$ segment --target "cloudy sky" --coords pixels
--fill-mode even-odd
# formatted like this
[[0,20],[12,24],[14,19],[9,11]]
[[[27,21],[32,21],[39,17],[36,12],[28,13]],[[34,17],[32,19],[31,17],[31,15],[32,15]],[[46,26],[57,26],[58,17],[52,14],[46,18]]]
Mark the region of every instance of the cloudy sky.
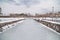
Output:
[[51,12],[52,10],[53,5],[54,6],[54,10],[55,12],[60,11],[60,0],[0,0],[0,7],[2,8],[2,12],[6,14],[13,13],[21,13],[21,12],[34,14],[37,13],[41,13],[42,14],[47,12]]

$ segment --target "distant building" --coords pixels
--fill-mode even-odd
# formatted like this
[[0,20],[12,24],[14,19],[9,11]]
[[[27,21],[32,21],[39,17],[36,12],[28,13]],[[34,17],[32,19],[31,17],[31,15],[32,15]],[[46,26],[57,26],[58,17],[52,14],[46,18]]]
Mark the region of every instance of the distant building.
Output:
[[19,14],[15,13],[17,14],[15,14],[11,13],[10,16],[17,17],[21,17],[22,16],[23,17],[28,15],[23,13]]

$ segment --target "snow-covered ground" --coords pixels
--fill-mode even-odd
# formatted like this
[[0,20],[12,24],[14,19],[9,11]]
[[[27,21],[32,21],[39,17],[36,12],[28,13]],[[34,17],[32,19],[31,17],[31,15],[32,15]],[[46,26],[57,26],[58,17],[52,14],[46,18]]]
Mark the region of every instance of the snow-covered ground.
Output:
[[9,22],[17,20],[23,19],[25,18],[0,18],[0,23]]
[[60,18],[51,18],[48,17],[44,18],[33,18],[37,20],[42,20],[54,23],[56,23],[60,24]]
[[53,23],[58,24],[60,25],[60,18],[38,18],[36,19],[43,20],[44,21]]
[[40,18],[32,18],[35,19],[46,20],[53,20],[51,19],[56,20],[60,20],[60,18],[54,18],[46,17],[42,17]]
[[60,22],[56,22],[47,20],[41,20],[43,21],[50,22],[51,23],[60,25]]

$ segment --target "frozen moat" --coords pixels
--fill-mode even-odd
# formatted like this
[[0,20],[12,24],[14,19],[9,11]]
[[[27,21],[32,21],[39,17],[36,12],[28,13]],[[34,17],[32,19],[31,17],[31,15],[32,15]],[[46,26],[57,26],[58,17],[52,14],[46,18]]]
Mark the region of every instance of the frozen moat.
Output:
[[46,28],[41,24],[37,22],[32,19],[28,19],[24,20],[24,21],[25,22],[17,24],[16,27],[10,29],[0,34],[0,40],[60,40],[60,35],[58,35],[50,30],[49,30]]

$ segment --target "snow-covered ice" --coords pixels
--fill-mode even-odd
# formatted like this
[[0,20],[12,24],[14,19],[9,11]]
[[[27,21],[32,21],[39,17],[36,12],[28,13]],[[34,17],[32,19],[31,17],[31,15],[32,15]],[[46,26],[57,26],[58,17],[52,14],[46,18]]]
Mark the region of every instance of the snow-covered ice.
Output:
[[15,26],[15,27],[8,30],[3,33],[0,34],[0,40],[60,40],[60,35],[58,35],[52,31],[47,29],[48,28],[45,28],[42,24],[37,22],[32,19],[27,19],[22,23],[20,25],[20,23]]

